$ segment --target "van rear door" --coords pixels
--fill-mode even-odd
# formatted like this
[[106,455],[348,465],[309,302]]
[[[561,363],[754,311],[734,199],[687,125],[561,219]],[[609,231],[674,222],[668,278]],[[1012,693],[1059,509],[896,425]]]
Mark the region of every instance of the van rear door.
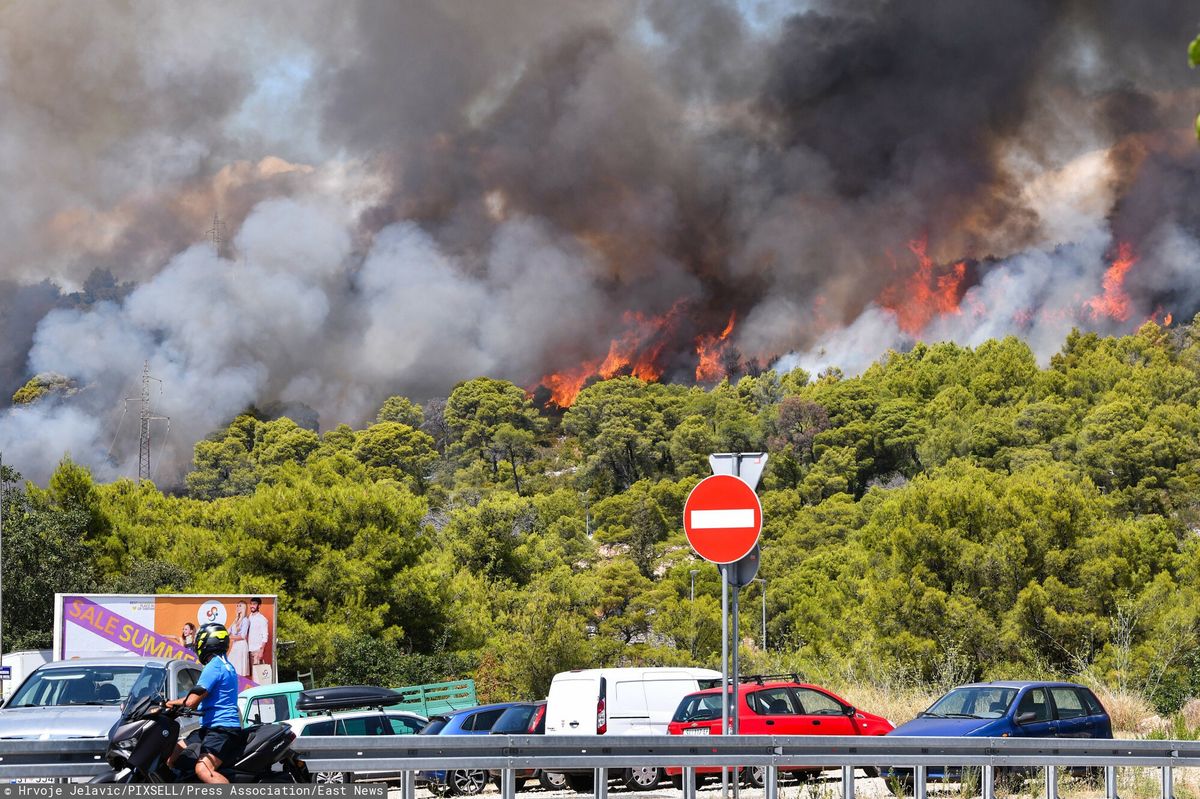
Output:
[[664,673],[656,674],[644,683],[646,703],[646,732],[650,734],[667,734],[670,721],[683,698],[698,689],[698,681],[693,677],[685,673]]
[[562,734],[591,735],[596,733],[597,706],[600,698],[599,685],[599,677],[594,675],[575,675],[569,673],[556,676],[552,682],[547,700],[546,711],[546,734]]

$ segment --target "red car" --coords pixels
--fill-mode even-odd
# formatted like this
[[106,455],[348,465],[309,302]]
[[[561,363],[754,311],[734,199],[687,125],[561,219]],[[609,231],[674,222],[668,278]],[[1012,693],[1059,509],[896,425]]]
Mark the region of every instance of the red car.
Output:
[[[738,689],[740,733],[748,735],[883,735],[893,729],[893,724],[885,718],[857,709],[827,689],[800,682],[797,675],[762,675],[743,677]],[[719,687],[690,694],[681,701],[668,728],[671,735],[720,735],[722,695]],[[764,769],[757,767],[746,771],[744,778],[751,787],[762,787]],[[682,787],[682,769],[669,767],[665,770],[676,787]],[[698,782],[703,774],[720,774],[720,767],[696,768]],[[820,769],[794,768],[792,772],[815,773]],[[780,682],[781,677],[791,678]]]

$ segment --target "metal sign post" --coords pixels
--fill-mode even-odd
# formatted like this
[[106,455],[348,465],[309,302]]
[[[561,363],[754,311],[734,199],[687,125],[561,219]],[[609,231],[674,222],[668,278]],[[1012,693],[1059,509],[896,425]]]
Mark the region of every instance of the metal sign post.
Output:
[[[762,528],[761,505],[756,518],[755,542],[749,553],[729,563],[720,563],[721,586],[721,734],[738,734],[740,730],[738,703],[740,691],[738,648],[738,602],[740,590],[750,583],[758,572],[758,562],[762,558],[756,537]],[[717,452],[707,458],[714,475],[730,475],[741,480],[754,491],[767,464],[767,452]],[[727,797],[730,784],[730,770],[721,767],[721,798]],[[750,528],[750,522],[743,519],[732,524],[738,528]],[[730,652],[730,617],[733,613],[733,648]],[[733,779],[733,798],[737,799],[739,785]],[[730,599],[731,584],[733,588],[732,610]],[[685,511],[684,528],[689,527]],[[749,510],[731,511],[746,514]],[[701,557],[708,558],[706,554],[701,553]]]

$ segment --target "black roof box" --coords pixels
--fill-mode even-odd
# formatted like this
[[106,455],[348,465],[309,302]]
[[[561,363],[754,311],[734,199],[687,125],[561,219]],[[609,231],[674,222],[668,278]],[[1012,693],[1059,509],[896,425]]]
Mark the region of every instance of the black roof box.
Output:
[[400,703],[404,700],[400,693],[386,688],[358,685],[311,689],[300,692],[296,707],[302,712],[347,710],[356,708],[388,706]]

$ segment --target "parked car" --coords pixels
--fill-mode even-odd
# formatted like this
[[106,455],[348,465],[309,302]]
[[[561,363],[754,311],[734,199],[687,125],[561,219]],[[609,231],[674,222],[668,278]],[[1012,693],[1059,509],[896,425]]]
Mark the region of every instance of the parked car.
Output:
[[[474,681],[469,679],[380,690],[387,690],[394,694],[395,701],[390,707],[426,717],[476,705]],[[243,726],[257,722],[279,721],[304,715],[297,707],[301,693],[305,690],[303,684],[298,681],[253,686],[239,693],[238,703]]]
[[[743,678],[738,687],[739,734],[751,735],[883,735],[893,729],[892,723],[884,717],[858,709],[828,689],[798,681],[798,675],[757,675]],[[669,726],[671,735],[721,735],[722,693],[720,686],[690,694],[682,699]],[[764,768],[756,767],[744,771],[743,778],[751,787],[763,787]],[[682,788],[682,768],[669,768],[665,770],[677,788]],[[720,767],[696,768],[699,782],[707,774],[720,774]],[[787,770],[799,774],[820,772],[820,769],[798,767]]]
[[[77,659],[46,663],[33,670],[15,690],[0,712],[0,739],[106,738],[111,728],[121,715],[121,703],[128,697],[145,665],[157,665],[168,669],[168,699],[182,698],[194,687],[201,671],[200,664],[192,660],[150,658],[118,655],[104,658]],[[180,719],[186,730],[198,723],[197,719]]]
[[[577,670],[556,674],[551,683],[546,709],[546,735],[666,735],[673,714],[683,696],[698,690],[720,685],[722,673],[708,669],[681,667],[648,667]],[[609,779],[618,778],[631,790],[651,790],[665,775],[664,770],[651,766],[608,770]],[[580,769],[565,772],[566,785],[578,792],[593,792],[593,771]]]
[[[384,709],[370,709],[326,713],[318,715],[290,718],[282,721],[291,727],[299,737],[338,735],[417,735],[428,725],[428,719],[413,712]],[[313,772],[313,782],[334,784],[358,782],[398,781],[401,777],[401,772]]]
[[[546,699],[541,701],[520,703],[509,708],[503,712],[491,729],[490,734],[540,735],[545,733],[545,719]],[[565,776],[556,772],[548,772],[538,769],[517,769],[515,776],[517,789],[520,790],[526,782],[536,779],[545,790],[560,790],[566,785]],[[487,774],[498,784],[502,773],[500,770],[490,769]]]
[[[421,733],[428,735],[486,735],[505,711],[509,708],[522,703],[509,702],[486,705],[457,711],[430,719],[430,724]],[[474,795],[480,793],[486,785],[488,776],[484,769],[466,769],[453,771],[437,770],[418,771],[417,780],[425,783],[432,792],[442,795]]]
[[[1112,738],[1111,719],[1091,689],[1073,683],[1049,681],[996,681],[958,686],[936,701],[914,719],[895,728],[888,735],[907,736],[1038,737],[1079,738]],[[893,768],[884,771],[899,790],[911,787],[912,769]],[[961,781],[961,768],[930,768],[927,773],[930,780]]]
[[52,660],[52,649],[39,649],[4,653],[0,659],[0,665],[10,669],[10,677],[2,682],[2,698],[1,703],[9,698],[16,687],[20,685],[31,672],[38,667]]

